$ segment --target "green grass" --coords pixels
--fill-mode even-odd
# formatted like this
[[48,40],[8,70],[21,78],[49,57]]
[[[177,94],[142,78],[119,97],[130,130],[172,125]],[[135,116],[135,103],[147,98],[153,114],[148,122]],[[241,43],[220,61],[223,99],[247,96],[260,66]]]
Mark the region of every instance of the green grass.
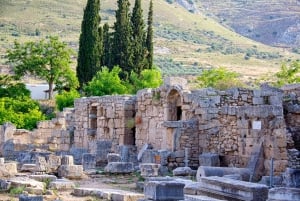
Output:
[[[160,67],[165,75],[196,75],[200,73],[202,68],[206,68],[223,66],[229,69],[237,72],[247,77],[256,77],[264,73],[278,71],[281,64],[284,61],[299,59],[299,55],[294,49],[294,53],[278,48],[271,47],[254,41],[237,34],[211,18],[203,14],[194,14],[175,4],[170,4],[163,0],[154,0],[154,23],[155,37],[154,42],[155,52],[155,64]],[[0,64],[6,63],[4,57],[6,50],[12,46],[14,40],[26,41],[31,40],[38,40],[50,35],[57,35],[65,41],[76,51],[78,50],[78,43],[83,12],[87,0],[55,0],[51,1],[43,0],[2,0],[0,10]],[[114,21],[114,11],[116,7],[116,1],[108,0],[101,0],[101,11],[102,23],[108,22],[112,25]],[[144,14],[147,16],[149,1],[142,1],[144,8]],[[256,52],[245,59],[246,55],[250,50]],[[75,56],[73,66],[77,65]]]

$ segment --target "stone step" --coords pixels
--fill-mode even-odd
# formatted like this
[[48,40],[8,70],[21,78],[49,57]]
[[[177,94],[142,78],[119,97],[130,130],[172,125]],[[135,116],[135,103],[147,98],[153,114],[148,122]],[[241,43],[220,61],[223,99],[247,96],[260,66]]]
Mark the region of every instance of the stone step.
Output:
[[197,195],[185,195],[184,198],[185,198],[184,201],[225,201],[227,200],[223,200],[212,198],[207,196]]
[[122,190],[112,189],[108,189],[88,188],[75,188],[73,192],[73,195],[78,196],[95,196],[101,199],[104,199],[114,201],[137,201],[140,199],[144,198],[144,195],[142,194],[126,191]]

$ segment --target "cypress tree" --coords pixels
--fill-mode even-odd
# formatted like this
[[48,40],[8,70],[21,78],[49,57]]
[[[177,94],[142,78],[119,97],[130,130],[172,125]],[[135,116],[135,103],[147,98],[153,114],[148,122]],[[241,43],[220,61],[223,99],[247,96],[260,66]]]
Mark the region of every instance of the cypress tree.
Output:
[[112,69],[114,67],[111,64],[111,44],[110,46],[111,40],[111,33],[109,33],[109,27],[108,23],[105,23],[103,26],[103,53],[102,62],[103,66],[106,66],[110,68],[108,69]]
[[100,43],[99,30],[98,30],[101,18],[99,14],[100,6],[100,0],[88,0],[84,13],[83,20],[81,26],[81,32],[79,42],[79,48],[76,72],[77,70],[77,76],[81,87],[92,79],[93,77],[100,68],[101,64],[100,61],[100,54],[101,52],[100,47],[101,47]]
[[135,0],[135,4],[133,10],[131,19],[132,33],[132,41],[133,47],[134,47],[132,51],[133,53],[133,71],[139,75],[144,68],[146,64],[145,54],[147,50],[145,46],[145,41],[146,37],[145,26],[143,16],[143,11],[141,7],[141,0]]
[[153,65],[153,4],[152,0],[150,2],[148,17],[148,21],[147,26],[148,24],[147,31],[146,46],[148,51],[147,58],[148,64],[148,68],[151,69]]
[[118,8],[116,12],[116,21],[114,24],[114,31],[112,45],[112,65],[119,65],[122,70],[122,74],[119,76],[123,79],[126,79],[127,75],[131,72],[132,68],[132,55],[131,32],[132,34],[130,23],[130,14],[129,10],[130,4],[128,0],[118,0]]

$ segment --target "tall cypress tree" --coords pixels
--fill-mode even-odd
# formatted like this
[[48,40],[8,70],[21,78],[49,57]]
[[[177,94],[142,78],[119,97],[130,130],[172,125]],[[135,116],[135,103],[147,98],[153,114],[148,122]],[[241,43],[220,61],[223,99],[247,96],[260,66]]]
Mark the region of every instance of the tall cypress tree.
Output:
[[147,50],[145,46],[145,41],[146,37],[145,26],[143,16],[143,11],[141,7],[141,0],[135,0],[135,4],[133,10],[131,19],[132,31],[132,41],[133,47],[134,47],[132,51],[133,53],[133,69],[139,76],[141,72],[145,67],[146,63],[145,54]]
[[132,53],[131,34],[132,32],[130,24],[130,14],[129,10],[130,4],[128,0],[118,0],[118,8],[116,12],[116,21],[114,24],[114,31],[112,45],[112,64],[115,65],[119,65],[122,70],[122,74],[119,76],[123,79],[125,79],[127,75],[131,72],[132,68]]
[[150,2],[148,17],[148,21],[147,26],[148,24],[147,31],[146,46],[148,51],[147,58],[148,64],[148,68],[151,69],[153,65],[153,4],[152,0]]
[[102,65],[105,66],[109,67],[111,70],[113,66],[111,64],[111,44],[110,46],[111,40],[111,33],[109,33],[109,27],[108,23],[105,23],[103,26],[103,52],[102,61]]
[[79,48],[76,72],[77,70],[77,76],[81,87],[92,79],[92,78],[100,68],[101,64],[100,61],[101,47],[100,43],[99,30],[98,30],[101,18],[99,14],[100,6],[100,0],[88,0],[84,13],[83,20],[81,26],[81,32],[79,42]]

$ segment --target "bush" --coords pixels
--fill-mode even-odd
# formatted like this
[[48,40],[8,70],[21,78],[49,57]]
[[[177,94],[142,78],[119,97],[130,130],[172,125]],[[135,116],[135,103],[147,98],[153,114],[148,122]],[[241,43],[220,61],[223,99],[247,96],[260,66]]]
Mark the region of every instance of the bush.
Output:
[[74,99],[79,98],[80,96],[80,94],[75,90],[71,90],[70,92],[64,91],[56,96],[55,98],[56,102],[56,106],[59,111],[60,111],[64,110],[62,109],[68,107],[73,107],[74,105]]
[[40,110],[39,105],[37,102],[27,97],[23,97],[15,98],[3,97],[5,98],[0,98],[0,124],[2,124],[6,122],[10,122],[14,124],[18,128],[22,128],[31,130],[35,128],[36,128],[36,126],[37,122],[45,119],[45,117]]

